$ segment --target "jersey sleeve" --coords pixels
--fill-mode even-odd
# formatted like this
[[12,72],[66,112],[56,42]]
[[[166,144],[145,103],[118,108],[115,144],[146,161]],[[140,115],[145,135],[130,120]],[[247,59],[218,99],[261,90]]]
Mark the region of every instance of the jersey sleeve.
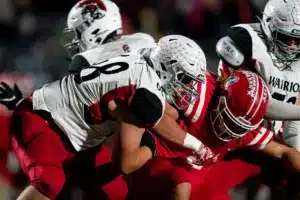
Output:
[[144,43],[144,45],[147,44],[145,45],[150,45],[154,43],[155,43],[155,39],[150,35],[145,33],[138,32],[140,33],[136,33],[131,36],[133,36],[141,39]]
[[[272,63],[268,54],[267,48],[263,41],[260,37],[259,35],[260,33],[255,31],[251,25],[247,24],[240,24],[229,28],[227,33],[226,36],[230,37],[233,41],[235,46],[242,52],[245,58],[248,63],[249,64],[245,63],[240,66],[241,68],[246,67],[250,70],[252,71],[259,72],[264,78],[267,73],[265,65],[270,62]],[[218,68],[219,68],[220,73],[222,71],[226,71],[226,64],[224,67],[224,64],[220,64]]]
[[256,129],[250,132],[246,135],[244,137],[245,146],[251,147],[257,150],[263,150],[267,144],[273,140],[274,136],[274,134],[271,129],[271,122],[267,120],[266,125],[267,123],[266,127],[260,126]]
[[75,55],[72,60],[69,66],[68,71],[71,73],[75,73],[81,71],[83,68],[91,66],[90,65],[90,64],[86,58],[82,55]]
[[130,103],[130,107],[133,113],[137,118],[141,124],[141,126],[147,128],[151,128],[155,126],[160,120],[163,114],[164,110],[164,102],[155,94],[146,88],[138,88],[140,89],[136,89],[135,93]]
[[165,109],[165,96],[162,89],[160,80],[156,74],[152,69],[145,67],[141,74],[140,80],[135,92],[130,102],[130,107],[133,113],[138,119],[142,126],[146,128],[151,128],[155,126],[161,119]]
[[[284,142],[286,144],[300,151],[300,139],[299,135],[300,131],[300,121],[285,121],[283,126],[281,126],[281,129],[283,128],[283,130],[280,130],[278,131],[279,135],[281,132],[282,139]],[[284,131],[284,135],[282,134]]]
[[[227,33],[225,36],[229,37],[233,42],[234,46],[242,53],[246,60],[253,57],[253,46],[252,39],[249,33],[245,28],[238,26],[234,26],[229,28]],[[220,61],[218,67],[218,74],[222,79],[226,79],[230,74],[230,69],[229,71],[230,66],[229,66],[221,60]],[[243,68],[244,66],[242,65],[237,68]]]
[[231,38],[233,41],[236,47],[243,53],[245,58],[248,59],[253,57],[253,43],[251,33],[245,28],[241,26],[233,26],[228,29],[227,36]]

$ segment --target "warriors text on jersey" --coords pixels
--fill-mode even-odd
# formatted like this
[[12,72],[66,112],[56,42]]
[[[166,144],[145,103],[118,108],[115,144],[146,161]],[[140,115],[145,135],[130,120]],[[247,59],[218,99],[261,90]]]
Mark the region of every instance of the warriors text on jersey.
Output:
[[76,150],[80,150],[97,145],[113,133],[117,127],[114,121],[109,120],[110,118],[107,113],[107,104],[112,100],[119,99],[129,105],[133,112],[145,126],[154,126],[160,119],[163,113],[165,104],[165,98],[161,86],[160,80],[154,71],[140,54],[127,54],[107,60],[100,63],[96,63],[92,66],[84,69],[79,73],[66,76],[62,80],[46,85],[42,88],[34,92],[32,97],[34,110],[44,110],[49,112],[56,123],[66,134],[72,143]]
[[120,55],[126,53],[132,52],[136,52],[143,48],[152,47],[155,43],[155,41],[150,35],[142,33],[134,33],[136,34],[128,35],[124,36],[120,39],[100,46],[75,55],[72,59],[69,69],[69,71],[74,72],[78,71],[85,67],[92,65],[96,62],[100,62]]
[[[198,139],[211,149],[216,155],[221,154],[220,158],[230,151],[243,147],[253,147],[259,149],[263,149],[273,138],[273,133],[269,129],[270,127],[265,128],[261,126],[257,129],[247,133],[246,135],[239,139],[232,140],[228,142],[223,142],[214,135],[210,118],[211,105],[214,103],[215,99],[214,95],[217,89],[217,77],[214,76],[206,72],[204,81],[197,84],[197,89],[200,94],[197,98],[195,102],[188,107],[184,112],[185,118],[181,119],[180,122],[181,127],[188,131],[192,135]],[[187,157],[192,154],[190,151],[183,148],[177,147],[165,141],[159,140],[162,145],[157,145],[157,152],[163,156],[174,157]]]

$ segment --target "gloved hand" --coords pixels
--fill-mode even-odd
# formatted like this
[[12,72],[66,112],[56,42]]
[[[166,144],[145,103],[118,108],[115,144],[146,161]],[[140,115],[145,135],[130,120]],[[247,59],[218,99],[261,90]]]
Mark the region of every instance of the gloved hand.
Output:
[[193,165],[191,166],[197,169],[200,169],[209,165],[217,161],[219,154],[216,155],[210,148],[203,144],[198,151],[194,151],[194,155],[188,157],[187,159],[189,164]]
[[1,82],[0,91],[0,103],[7,107],[10,110],[14,110],[17,104],[22,98],[23,95],[22,94],[19,88],[15,83],[13,88],[12,88],[7,84],[5,82]]

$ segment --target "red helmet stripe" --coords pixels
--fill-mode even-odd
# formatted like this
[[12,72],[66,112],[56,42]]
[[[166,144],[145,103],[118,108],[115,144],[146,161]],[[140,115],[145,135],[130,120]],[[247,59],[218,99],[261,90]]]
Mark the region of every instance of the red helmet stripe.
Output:
[[84,0],[80,2],[79,5],[80,7],[84,5],[90,5],[88,4],[96,3],[98,7],[102,10],[108,11],[107,10],[107,9],[105,5],[102,0]]

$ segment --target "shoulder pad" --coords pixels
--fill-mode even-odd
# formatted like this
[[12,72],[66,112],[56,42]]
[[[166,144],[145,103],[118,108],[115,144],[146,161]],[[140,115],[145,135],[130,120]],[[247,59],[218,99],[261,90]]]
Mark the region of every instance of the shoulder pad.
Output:
[[145,33],[136,33],[132,35],[132,36],[141,38],[148,41],[150,43],[155,43],[155,39],[150,35]]
[[81,71],[83,68],[91,66],[90,65],[90,64],[86,58],[82,55],[76,54],[78,55],[75,55],[71,61],[70,65],[69,66],[68,71],[71,73],[75,73]]

